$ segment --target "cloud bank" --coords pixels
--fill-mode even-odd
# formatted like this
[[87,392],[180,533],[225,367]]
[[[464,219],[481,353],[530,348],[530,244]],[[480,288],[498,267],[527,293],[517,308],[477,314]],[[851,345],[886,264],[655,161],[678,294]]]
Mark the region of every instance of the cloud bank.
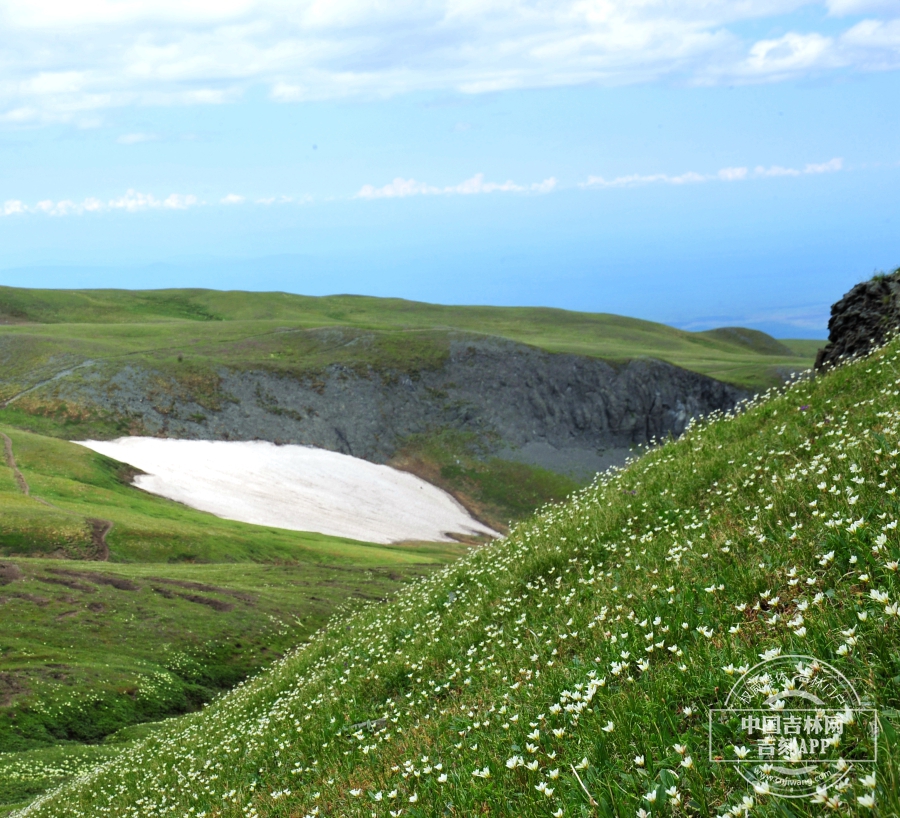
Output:
[[378,188],[368,184],[363,186],[356,195],[356,198],[367,199],[392,198],[401,198],[417,195],[471,195],[497,192],[540,193],[549,193],[557,187],[557,178],[551,177],[541,182],[525,186],[509,181],[502,183],[484,182],[484,173],[479,173],[455,186],[436,187],[410,179],[396,178],[390,183]]
[[[79,201],[65,199],[56,201],[48,199],[29,205],[18,199],[7,199],[0,207],[0,216],[35,214],[62,216],[108,212],[183,211],[212,204],[228,207],[252,205],[263,206],[294,203],[299,205],[313,203],[313,197],[307,195],[299,197],[283,195],[253,198],[232,192],[211,203],[190,194],[173,193],[163,198],[129,189],[122,197],[105,200],[90,196]],[[623,188],[659,183],[674,185],[696,184],[713,181],[736,182],[755,178],[792,177],[836,172],[843,169],[843,159],[834,158],[826,162],[807,164],[801,169],[780,166],[732,167],[724,168],[713,174],[689,172],[678,175],[662,174],[632,174],[608,179],[593,175],[577,186],[584,189],[599,188]],[[521,185],[509,180],[501,183],[485,181],[484,173],[478,173],[458,184],[441,187],[400,177],[381,187],[366,184],[351,198],[366,200],[405,198],[413,196],[472,195],[495,193],[546,194],[559,189],[558,179],[551,176],[541,182]]]
[[731,167],[720,169],[716,174],[702,174],[694,172],[687,172],[679,175],[659,174],[644,175],[634,174],[607,179],[601,176],[590,175],[587,180],[578,186],[585,188],[613,188],[632,187],[658,183],[674,185],[694,184],[713,181],[736,182],[756,178],[794,176],[835,172],[843,170],[843,160],[839,157],[820,164],[807,164],[801,169],[773,166],[769,167],[757,166],[751,170],[747,167]]
[[[239,99],[251,86],[264,86],[273,100],[287,102],[363,95],[378,97],[413,91],[453,90],[465,93],[597,83],[616,84],[648,82],[666,78],[695,83],[767,82],[837,70],[874,71],[900,69],[900,5],[894,0],[831,0],[817,3],[800,0],[681,0],[677,3],[623,0],[397,0],[388,4],[377,0],[177,0],[5,0],[0,6],[0,44],[5,58],[0,87],[0,121],[12,124],[67,121],[89,123],[104,109],[115,106],[217,104]],[[778,36],[752,38],[745,31],[787,29]],[[823,14],[789,15],[818,6]]]
[[195,195],[174,193],[164,198],[158,198],[151,194],[146,194],[130,189],[123,196],[105,201],[90,196],[78,202],[66,199],[57,201],[43,200],[33,205],[28,205],[17,199],[6,200],[3,204],[0,214],[10,216],[31,213],[43,214],[53,216],[62,216],[115,211],[122,211],[132,213],[150,210],[185,210],[204,204]]

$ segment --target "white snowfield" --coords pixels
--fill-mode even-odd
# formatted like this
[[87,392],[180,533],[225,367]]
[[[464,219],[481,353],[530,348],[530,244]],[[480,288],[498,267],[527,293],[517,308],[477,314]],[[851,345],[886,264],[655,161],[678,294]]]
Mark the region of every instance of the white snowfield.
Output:
[[128,436],[112,441],[78,441],[81,445],[146,472],[133,480],[136,487],[226,519],[285,529],[316,532],[370,542],[386,544],[408,540],[451,541],[450,533],[500,535],[474,519],[450,494],[411,474],[339,453],[298,445],[278,445],[261,441],[245,442],[178,440]]

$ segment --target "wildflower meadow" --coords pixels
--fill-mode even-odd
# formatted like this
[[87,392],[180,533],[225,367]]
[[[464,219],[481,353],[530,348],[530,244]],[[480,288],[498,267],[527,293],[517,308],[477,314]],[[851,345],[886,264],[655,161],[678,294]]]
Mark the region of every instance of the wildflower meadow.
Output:
[[[203,711],[171,720],[133,748],[81,771],[73,780],[13,814],[26,818],[163,818],[250,818],[490,816],[710,816],[900,815],[900,756],[897,707],[900,702],[900,497],[900,343],[894,342],[869,357],[815,378],[810,373],[748,402],[733,413],[706,419],[557,505],[547,506],[499,540],[406,587],[396,599],[335,619],[270,669],[210,703]],[[878,716],[878,763],[854,765],[842,755],[839,735],[827,764],[842,773],[833,784],[802,798],[786,799],[709,753],[710,712],[723,707],[732,687],[759,661],[797,654],[834,667]],[[723,754],[738,761],[751,750],[734,743]]]

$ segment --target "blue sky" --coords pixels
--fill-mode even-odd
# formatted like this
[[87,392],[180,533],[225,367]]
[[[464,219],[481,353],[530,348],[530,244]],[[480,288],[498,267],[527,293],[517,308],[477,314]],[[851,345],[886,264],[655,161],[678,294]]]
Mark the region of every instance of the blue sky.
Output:
[[6,59],[0,74],[0,243],[0,283],[19,286],[102,287],[200,286],[325,294],[351,292],[453,303],[528,304],[627,314],[689,328],[742,324],[787,337],[823,337],[830,303],[874,270],[900,266],[900,2],[751,0],[741,2],[640,0],[372,2],[368,0],[218,0],[92,0],[75,4],[46,0],[0,3],[0,36]]

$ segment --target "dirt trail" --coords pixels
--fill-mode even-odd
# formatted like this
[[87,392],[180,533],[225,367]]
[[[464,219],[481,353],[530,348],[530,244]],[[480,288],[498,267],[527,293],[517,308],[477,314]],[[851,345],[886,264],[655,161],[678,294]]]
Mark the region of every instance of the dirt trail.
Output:
[[11,439],[4,433],[0,433],[0,437],[3,437],[5,452],[5,459],[8,467],[12,470],[17,483],[20,489],[24,495],[30,496],[30,488],[24,476],[18,468],[14,456]]
[[97,518],[90,518],[86,521],[91,525],[92,531],[92,541],[97,551],[97,556],[94,558],[98,561],[108,561],[109,557],[109,550],[106,538],[113,528],[115,524],[111,521]]
[[[80,517],[82,516],[61,508],[46,500],[31,493],[30,486],[17,465],[13,451],[12,440],[4,433],[0,432],[0,436],[3,440],[6,464],[12,471],[20,491],[25,495],[38,502],[57,511],[70,516]],[[91,538],[96,551],[95,561],[108,561],[109,555],[109,550],[106,538],[115,525],[112,521],[98,518],[85,518],[91,529]]]

